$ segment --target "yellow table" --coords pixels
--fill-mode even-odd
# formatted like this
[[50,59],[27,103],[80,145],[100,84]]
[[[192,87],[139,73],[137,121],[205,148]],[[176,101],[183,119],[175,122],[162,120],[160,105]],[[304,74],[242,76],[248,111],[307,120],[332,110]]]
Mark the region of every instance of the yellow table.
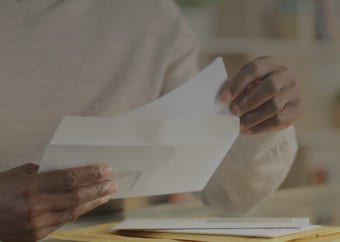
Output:
[[[340,186],[336,185],[324,185],[322,186],[300,187],[299,188],[279,190],[266,201],[260,205],[253,211],[248,216],[267,217],[310,217],[313,224],[340,226]],[[168,204],[125,211],[125,217],[150,217],[154,216],[161,217],[181,217],[204,216],[228,216],[215,207],[205,206],[198,200],[194,200],[183,204],[170,205]],[[94,225],[100,224],[117,222],[121,216],[113,215],[100,215],[82,218],[77,221],[65,225],[60,230],[70,229]],[[53,242],[60,241],[54,239],[45,239],[48,241]]]

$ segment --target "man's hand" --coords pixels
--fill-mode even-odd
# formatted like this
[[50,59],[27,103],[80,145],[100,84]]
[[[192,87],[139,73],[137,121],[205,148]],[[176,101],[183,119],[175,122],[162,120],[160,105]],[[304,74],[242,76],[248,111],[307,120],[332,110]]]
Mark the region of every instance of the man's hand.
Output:
[[241,133],[249,135],[265,132],[269,132],[281,130],[291,125],[296,119],[302,111],[302,106],[301,101],[297,87],[297,83],[293,77],[288,71],[286,67],[279,65],[270,57],[260,57],[245,65],[235,77],[226,83],[222,88],[219,94],[219,98],[222,102],[231,103],[230,110],[233,114],[240,116],[241,125],[240,129]]
[[37,174],[38,165],[30,164],[25,165],[0,173],[0,241],[35,241],[40,239],[52,232],[65,223],[76,219],[81,215],[86,213],[104,203],[108,201],[108,194],[114,193],[117,189],[112,180],[100,180],[111,174],[111,168],[104,165],[95,165],[84,167],[80,167],[56,171]]

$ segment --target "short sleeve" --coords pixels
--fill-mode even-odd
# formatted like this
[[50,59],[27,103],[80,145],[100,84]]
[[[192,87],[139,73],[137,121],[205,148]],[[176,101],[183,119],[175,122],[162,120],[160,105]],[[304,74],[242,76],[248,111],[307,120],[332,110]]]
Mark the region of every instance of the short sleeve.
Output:
[[162,2],[162,12],[164,13],[163,30],[164,41],[167,45],[168,52],[166,58],[166,68],[162,90],[161,95],[164,95],[182,84],[198,72],[197,60],[199,49],[198,44],[193,33],[184,19],[175,3],[171,1],[166,0]]

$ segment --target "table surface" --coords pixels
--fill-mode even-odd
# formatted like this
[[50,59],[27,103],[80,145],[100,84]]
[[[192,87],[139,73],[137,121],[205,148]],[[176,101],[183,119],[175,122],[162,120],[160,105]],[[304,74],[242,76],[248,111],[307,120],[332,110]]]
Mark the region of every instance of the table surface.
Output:
[[[258,217],[311,217],[311,224],[340,226],[340,209],[338,209],[340,202],[340,185],[321,185],[317,186],[302,187],[287,189],[283,189],[276,192],[251,212],[250,211],[249,216]],[[181,204],[165,204],[125,211],[124,216],[127,218],[137,218],[157,216],[158,217],[181,217],[204,216],[227,216],[223,211],[217,208],[204,205],[200,200],[194,200]],[[76,228],[106,223],[111,223],[122,219],[123,214],[105,214],[103,215],[96,215],[83,217],[74,222],[69,223],[60,228],[59,230],[71,229]],[[47,238],[43,241],[56,242],[61,240]]]

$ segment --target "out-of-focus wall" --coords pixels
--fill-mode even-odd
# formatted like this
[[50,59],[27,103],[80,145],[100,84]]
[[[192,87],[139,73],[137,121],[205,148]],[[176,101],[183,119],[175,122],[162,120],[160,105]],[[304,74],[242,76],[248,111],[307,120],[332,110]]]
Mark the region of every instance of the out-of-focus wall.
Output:
[[284,186],[295,186],[309,184],[332,183],[340,183],[340,121],[340,0],[199,0],[177,0],[179,7],[193,29],[201,45],[200,66],[204,66],[217,56],[223,56],[229,75],[233,75],[248,61],[258,56],[269,55],[274,56],[277,61],[287,66],[299,81],[305,106],[305,112],[296,123],[298,140],[300,148],[299,153],[291,173],[285,182]]

